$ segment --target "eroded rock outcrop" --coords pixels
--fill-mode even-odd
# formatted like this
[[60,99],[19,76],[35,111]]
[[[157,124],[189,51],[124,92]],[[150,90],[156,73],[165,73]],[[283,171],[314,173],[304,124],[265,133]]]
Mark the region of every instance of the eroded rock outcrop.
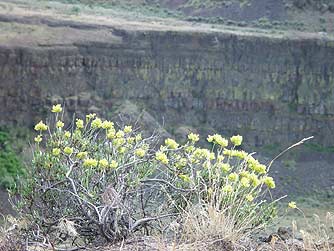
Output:
[[[165,31],[140,29],[135,30],[93,25],[88,28],[78,25],[44,23],[49,34],[63,27],[80,30],[81,39],[72,38],[71,42],[59,45],[50,41],[27,46],[22,43],[4,43],[0,48],[0,109],[1,123],[16,123],[30,126],[44,115],[46,107],[55,102],[64,102],[70,112],[82,113],[92,111],[107,116],[121,100],[129,100],[150,113],[157,121],[171,127],[176,128],[188,125],[199,129],[203,133],[218,131],[227,135],[235,133],[243,134],[249,144],[260,146],[276,142],[287,144],[303,137],[314,135],[319,144],[334,145],[334,137],[329,137],[334,130],[334,40],[278,38],[242,35],[223,32]],[[86,30],[90,34],[109,34],[106,39],[90,35],[85,37]],[[102,31],[102,33],[92,33],[92,30]]]

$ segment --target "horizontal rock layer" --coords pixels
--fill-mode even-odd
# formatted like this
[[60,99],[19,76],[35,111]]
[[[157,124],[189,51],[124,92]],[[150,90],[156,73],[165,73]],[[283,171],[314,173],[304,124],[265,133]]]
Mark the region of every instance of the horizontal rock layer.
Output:
[[[110,39],[89,39],[60,44],[50,43],[31,46],[5,44],[0,47],[0,123],[12,123],[30,126],[45,115],[46,107],[55,102],[65,102],[69,111],[80,113],[93,111],[109,117],[115,105],[123,100],[129,100],[145,110],[171,130],[185,125],[197,128],[200,133],[209,133],[216,131],[228,136],[235,133],[244,135],[248,144],[258,146],[275,143],[290,144],[301,138],[314,135],[317,143],[327,145],[334,145],[334,137],[330,137],[334,129],[334,41],[327,40],[307,39],[276,38],[253,36],[240,36],[221,32],[211,33],[178,31],[128,30],[110,27],[88,27],[87,32],[97,29],[111,32]],[[70,27],[84,33],[85,29],[79,25]],[[60,29],[55,24],[48,29]]]

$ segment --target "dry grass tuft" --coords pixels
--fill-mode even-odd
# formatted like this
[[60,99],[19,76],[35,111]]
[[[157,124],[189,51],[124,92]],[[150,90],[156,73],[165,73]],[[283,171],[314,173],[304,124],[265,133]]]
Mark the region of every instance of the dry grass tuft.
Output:
[[304,249],[308,251],[334,251],[334,213],[328,212],[324,220],[321,220],[318,215],[314,215],[313,219],[311,222],[307,219],[307,230],[300,230],[302,237],[304,245]]
[[227,217],[225,212],[216,210],[214,207],[210,206],[208,208],[196,207],[185,213],[181,239],[186,240],[192,241],[215,240],[226,240],[235,241],[241,238],[243,234],[235,228],[235,221],[229,217]]

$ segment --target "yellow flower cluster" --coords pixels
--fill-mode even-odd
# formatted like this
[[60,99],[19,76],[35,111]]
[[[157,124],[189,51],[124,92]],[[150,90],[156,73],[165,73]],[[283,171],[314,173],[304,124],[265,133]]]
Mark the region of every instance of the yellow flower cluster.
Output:
[[125,134],[126,133],[131,133],[132,131],[132,126],[125,126],[123,130]]
[[39,135],[35,137],[34,140],[36,143],[40,143],[42,141],[42,137],[43,136]]
[[107,139],[111,140],[115,138],[116,132],[116,131],[113,127],[109,129],[108,128],[106,135],[107,135]]
[[86,115],[86,121],[88,121],[96,117],[96,114],[95,113],[91,113],[91,114]]
[[61,104],[55,104],[57,105],[53,105],[52,108],[51,112],[56,113],[60,113],[62,110]]
[[135,155],[139,157],[139,158],[143,158],[145,155],[145,150],[141,148],[139,148],[135,150]]
[[85,150],[84,152],[81,152],[77,153],[76,158],[77,156],[77,158],[82,160],[86,158],[88,154]]
[[125,134],[124,131],[120,130],[118,130],[115,136],[117,137],[115,138],[124,138]]
[[178,168],[182,168],[186,166],[188,161],[187,160],[186,158],[179,158],[177,162],[176,163],[176,167]]
[[273,189],[276,187],[274,180],[272,177],[267,176],[263,178],[263,182],[268,188]]
[[215,144],[217,144],[224,148],[228,146],[228,140],[224,138],[220,135],[219,134],[215,134],[213,135],[209,135],[207,139],[207,140],[210,144],[211,142]]
[[64,134],[65,138],[70,138],[71,137],[71,133],[69,131],[65,131]]
[[102,128],[108,130],[113,128],[114,127],[114,123],[110,121],[106,120],[104,121],[103,122],[101,126]]
[[298,208],[297,207],[296,202],[292,201],[288,203],[288,207],[294,209]]
[[251,156],[249,155],[246,160],[249,168],[254,171],[260,174],[265,174],[267,172],[266,167],[265,165],[259,163],[259,161],[255,159]]
[[223,152],[224,155],[231,157],[237,157],[241,159],[245,159],[248,155],[249,154],[244,151],[240,150],[228,149],[224,149]]
[[142,140],[142,135],[141,134],[137,134],[135,137],[135,141],[138,142]]
[[233,187],[231,185],[228,185],[224,186],[222,190],[224,191],[222,192],[228,193],[232,193],[233,191]]
[[216,165],[220,168],[221,168],[222,171],[226,173],[230,171],[231,169],[231,167],[229,163],[219,163]]
[[84,121],[81,119],[76,119],[76,128],[78,129],[80,129],[84,128]]
[[91,158],[88,158],[84,160],[83,165],[85,167],[97,167],[98,163],[99,162],[95,159]]
[[59,156],[61,152],[62,151],[58,148],[53,148],[52,150],[52,154],[55,156]]
[[242,144],[243,138],[242,136],[238,135],[234,136],[233,135],[230,139],[230,140],[234,146],[240,146]]
[[247,195],[245,196],[247,197],[245,197],[247,201],[252,202],[254,199],[253,195],[249,194]]
[[246,188],[250,187],[250,180],[246,177],[242,177],[240,181],[240,182],[243,188],[244,187]]
[[166,154],[160,151],[159,151],[155,153],[156,160],[157,160],[166,165],[170,162],[169,161]]
[[248,175],[248,177],[250,180],[253,186],[255,187],[259,186],[261,182],[256,174],[252,173]]
[[214,152],[210,152],[210,151],[206,149],[196,148],[194,151],[192,156],[191,157],[192,162],[196,163],[200,160],[213,160],[215,159],[215,155]]
[[118,167],[118,163],[114,160],[112,160],[110,164],[110,168],[113,168],[114,169]]
[[34,129],[37,131],[45,131],[49,128],[48,127],[47,125],[42,122],[44,121],[40,121],[39,123],[35,125]]
[[102,120],[99,118],[95,118],[91,123],[91,127],[95,129],[102,128],[102,124],[103,124]]
[[107,160],[108,159],[100,159],[99,162],[99,166],[103,168],[105,168],[109,166],[109,164]]
[[198,142],[199,140],[199,135],[197,134],[191,133],[187,136],[190,141],[194,142]]
[[64,149],[64,153],[68,155],[71,155],[73,152],[73,148],[69,147],[65,147]]
[[64,123],[61,121],[57,121],[56,126],[58,128],[63,128],[64,127]]
[[180,174],[179,177],[185,182],[190,183],[191,182],[191,178],[187,175],[183,174]]
[[239,177],[237,173],[231,173],[228,175],[228,179],[232,182],[237,181]]
[[173,149],[177,149],[179,146],[179,144],[174,140],[169,138],[165,140],[165,144],[168,148]]

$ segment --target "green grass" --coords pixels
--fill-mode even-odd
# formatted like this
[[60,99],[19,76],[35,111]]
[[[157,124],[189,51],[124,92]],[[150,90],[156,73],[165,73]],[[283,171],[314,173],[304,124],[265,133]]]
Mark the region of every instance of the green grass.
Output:
[[304,144],[307,149],[315,152],[328,153],[334,153],[334,146],[324,146],[319,144],[313,143],[306,143]]
[[[19,178],[24,175],[24,170],[22,162],[20,158],[12,146],[14,137],[11,136],[8,129],[0,129],[0,186],[5,188],[9,188],[14,186]],[[17,151],[22,147],[17,145]]]

